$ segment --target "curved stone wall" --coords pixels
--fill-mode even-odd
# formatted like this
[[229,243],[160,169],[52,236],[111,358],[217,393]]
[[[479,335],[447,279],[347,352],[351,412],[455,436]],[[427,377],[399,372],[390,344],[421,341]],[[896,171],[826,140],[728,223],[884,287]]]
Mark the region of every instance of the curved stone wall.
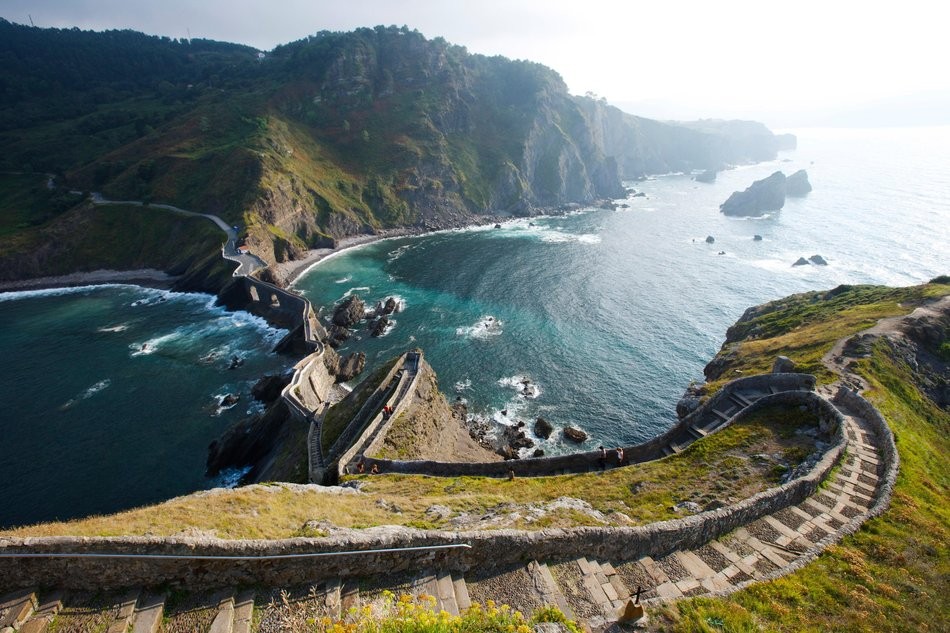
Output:
[[[127,537],[123,538],[0,538],[0,575],[20,586],[55,586],[67,588],[109,588],[168,584],[199,588],[259,584],[283,586],[329,578],[386,575],[409,569],[430,568],[464,571],[471,569],[500,569],[534,560],[558,561],[588,556],[606,560],[632,560],[646,555],[659,557],[681,548],[694,548],[765,515],[801,501],[812,494],[842,456],[847,442],[843,432],[843,419],[830,403],[809,392],[787,392],[768,397],[772,401],[817,407],[822,417],[837,422],[833,443],[810,472],[779,487],[769,489],[733,505],[689,517],[630,528],[579,528],[532,531],[510,530],[461,532],[417,530],[390,526],[367,529],[348,536],[306,539],[228,541],[217,539]],[[155,554],[164,558],[23,558],[3,556],[18,552],[34,554],[62,553],[85,554]],[[290,556],[332,552],[330,556],[315,558],[236,559],[232,557]],[[405,550],[414,547],[436,546],[451,544],[470,544],[468,549],[432,550]],[[219,557],[214,559],[176,558],[195,555]]]
[[853,534],[867,521],[879,516],[888,508],[893,492],[899,469],[899,457],[893,433],[886,421],[877,409],[869,402],[857,393],[845,387],[840,387],[834,398],[835,402],[851,409],[867,421],[877,434],[884,470],[871,507],[866,511],[853,517],[839,529],[821,539],[794,561],[786,566],[767,575],[763,579],[745,581],[736,585],[730,590],[707,594],[703,597],[725,596],[757,583],[780,578],[797,571],[814,561],[826,548],[837,543],[846,536]]
[[[412,461],[389,460],[366,457],[367,467],[376,464],[383,473],[418,474],[441,476],[483,476],[506,477],[512,469],[516,475],[533,477],[555,475],[565,472],[584,472],[597,465],[600,452],[596,450],[556,456],[492,462],[464,463],[460,462]],[[688,429],[717,407],[733,393],[740,390],[753,390],[768,391],[773,387],[778,393],[811,393],[815,383],[815,377],[807,374],[790,373],[786,374],[765,374],[737,379],[723,386],[721,390],[690,415],[685,417],[665,433],[642,444],[624,447],[625,461],[629,464],[646,462],[664,457],[663,449],[673,441],[688,434]],[[728,425],[730,421],[718,426],[718,431]],[[773,398],[774,394],[763,399]],[[750,408],[746,407],[740,415]]]

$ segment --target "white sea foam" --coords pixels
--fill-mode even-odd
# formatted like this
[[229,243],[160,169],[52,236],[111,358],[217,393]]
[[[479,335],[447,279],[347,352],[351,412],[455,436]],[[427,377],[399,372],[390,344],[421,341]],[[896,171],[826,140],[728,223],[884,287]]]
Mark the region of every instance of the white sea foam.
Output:
[[388,252],[387,257],[387,263],[393,263],[398,259],[411,248],[412,244],[406,244]]
[[352,275],[348,275],[348,276],[335,280],[334,284],[335,283],[339,284],[346,283],[352,280]]
[[501,335],[503,332],[503,322],[492,315],[481,316],[475,324],[456,328],[456,335],[468,338],[485,339],[492,337]]
[[177,339],[181,338],[182,334],[178,329],[173,332],[149,339],[143,343],[133,343],[129,345],[129,349],[133,350],[131,356],[139,356],[150,355],[156,352],[160,348]]
[[248,474],[252,469],[251,465],[240,468],[227,468],[222,470],[213,480],[213,487],[220,488],[236,488],[240,483],[244,476]]
[[68,294],[80,294],[105,288],[126,288],[139,289],[138,286],[126,284],[97,284],[92,285],[58,288],[41,289],[4,292],[0,292],[0,302],[24,299],[70,295]]
[[97,329],[98,332],[107,333],[114,333],[121,332],[126,330],[130,327],[127,323],[111,326],[104,326]]
[[111,385],[111,379],[104,379],[99,381],[85,390],[75,398],[69,400],[60,407],[61,410],[69,409],[80,401],[88,399],[107,388]]
[[520,397],[528,399],[536,399],[542,394],[542,387],[529,378],[523,375],[513,375],[515,376],[505,377],[498,380],[496,383],[502,386],[517,390]]
[[371,288],[366,286],[361,286],[359,287],[352,287],[347,290],[341,297],[341,299],[345,299],[349,297],[353,294],[360,291],[367,292],[371,290]]
[[460,393],[466,390],[471,389],[472,383],[470,379],[464,379],[466,380],[457,381],[454,386],[455,392]]

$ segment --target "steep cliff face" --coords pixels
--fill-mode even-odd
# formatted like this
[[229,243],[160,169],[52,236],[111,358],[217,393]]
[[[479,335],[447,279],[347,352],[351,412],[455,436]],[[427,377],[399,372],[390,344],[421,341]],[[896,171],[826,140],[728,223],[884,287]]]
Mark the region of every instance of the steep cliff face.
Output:
[[[474,55],[439,38],[430,40],[406,28],[367,28],[348,33],[323,32],[259,56],[247,48],[208,42],[186,42],[126,33],[128,43],[98,33],[29,29],[0,21],[0,54],[31,55],[34,62],[0,69],[0,84],[22,86],[26,92],[0,95],[0,169],[19,170],[23,164],[62,175],[58,182],[67,188],[101,192],[114,199],[163,201],[193,210],[215,213],[245,228],[247,242],[254,252],[270,263],[296,259],[309,248],[331,246],[338,238],[393,227],[445,228],[464,225],[483,213],[531,214],[536,209],[623,195],[621,179],[679,170],[707,169],[774,156],[775,139],[762,125],[737,122],[701,122],[680,126],[634,117],[596,100],[572,97],[558,73],[537,63]],[[69,84],[55,83],[64,59],[70,60]],[[102,66],[103,50],[123,62]],[[24,129],[13,130],[19,116]]]
[[708,120],[682,123],[662,122],[635,116],[621,111],[603,101],[584,97],[574,97],[575,101],[584,112],[591,123],[593,139],[602,153],[615,159],[623,179],[634,179],[645,175],[696,170],[720,170],[728,165],[775,159],[779,147],[777,140],[765,126],[757,122]]

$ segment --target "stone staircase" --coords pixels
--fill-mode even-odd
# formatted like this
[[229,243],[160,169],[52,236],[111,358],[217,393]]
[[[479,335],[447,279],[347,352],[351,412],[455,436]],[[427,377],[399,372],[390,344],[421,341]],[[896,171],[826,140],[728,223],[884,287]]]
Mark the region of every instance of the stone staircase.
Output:
[[385,593],[432,596],[431,609],[460,614],[474,602],[507,604],[527,615],[543,605],[555,605],[590,632],[608,629],[634,592],[640,591],[646,603],[694,596],[727,593],[755,582],[772,579],[807,561],[844,532],[852,521],[860,521],[879,496],[884,467],[876,436],[866,421],[841,406],[849,448],[839,467],[816,492],[797,505],[790,505],[693,550],[678,550],[661,557],[643,557],[631,560],[597,560],[589,556],[566,560],[530,561],[522,566],[495,572],[475,568],[463,574],[447,570],[414,571],[371,578],[337,578],[312,584],[282,588],[231,589],[220,591],[155,593],[147,589],[107,593],[25,589],[4,594],[0,585],[0,633],[58,631],[106,631],[110,633],[139,633],[207,631],[213,633],[240,633],[312,630],[312,623],[321,618],[339,619],[355,608],[385,601]]

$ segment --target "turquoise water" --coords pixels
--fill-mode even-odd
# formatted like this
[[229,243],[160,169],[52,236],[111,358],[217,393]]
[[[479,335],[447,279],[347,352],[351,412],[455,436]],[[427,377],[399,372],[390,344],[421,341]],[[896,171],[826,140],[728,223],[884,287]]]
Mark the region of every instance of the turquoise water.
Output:
[[[796,292],[848,283],[914,284],[950,271],[950,128],[937,129],[800,132],[800,148],[774,162],[722,172],[714,185],[703,185],[677,174],[634,184],[649,196],[625,201],[629,208],[514,221],[500,229],[484,228],[383,241],[342,253],[316,267],[297,285],[324,310],[351,291],[373,301],[397,294],[406,304],[388,335],[373,340],[362,330],[341,351],[366,350],[370,367],[411,347],[421,346],[449,396],[466,398],[474,415],[507,423],[543,416],[559,427],[573,423],[592,434],[587,446],[646,440],[675,422],[674,403],[720,346],[727,328],[748,306]],[[0,433],[4,456],[0,463],[0,527],[115,511],[226,483],[203,477],[207,444],[234,421],[253,410],[248,388],[263,374],[288,368],[290,362],[269,352],[283,333],[246,314],[224,312],[206,295],[178,294],[129,286],[0,294]],[[726,218],[717,209],[730,193],[779,168],[789,172],[804,166],[816,190],[769,217],[755,220]],[[823,254],[830,266],[791,268],[797,257]],[[218,412],[215,398],[232,391],[243,396],[236,408]],[[557,435],[541,446],[550,453],[567,450]],[[238,370],[227,369],[234,354],[247,360]],[[521,394],[524,377],[534,381],[528,396]]]
[[[464,397],[474,415],[507,424],[543,416],[556,426],[577,425],[591,435],[586,447],[644,441],[669,427],[675,420],[675,403],[691,380],[702,380],[702,368],[721,346],[726,329],[750,306],[793,293],[851,283],[915,284],[950,271],[950,128],[899,130],[808,130],[799,132],[799,150],[783,153],[777,161],[722,172],[714,185],[697,183],[681,174],[631,184],[648,195],[623,201],[629,208],[587,211],[568,216],[511,221],[498,230],[490,227],[389,240],[350,250],[318,264],[296,286],[328,315],[334,303],[354,291],[372,304],[392,294],[406,304],[388,335],[373,339],[363,329],[341,351],[366,351],[369,368],[411,347],[421,346],[450,397]],[[726,218],[717,207],[733,192],[781,168],[787,174],[806,167],[815,190],[804,199],[789,199],[783,210],[761,219]],[[791,267],[796,258],[822,254],[830,266]],[[567,450],[557,433],[539,445],[549,453]],[[536,387],[521,394],[525,377]]]
[[[203,477],[207,445],[229,425],[255,408],[249,393],[250,385],[266,372],[284,369],[288,361],[268,352],[284,333],[245,313],[229,313],[213,306],[212,296],[174,293],[131,286],[100,287],[0,294],[0,353],[5,367],[0,376],[0,430],[4,455],[0,463],[0,527],[108,512],[161,500],[225,482]],[[216,398],[227,393],[242,394],[235,408],[219,411]],[[229,371],[230,359],[236,356],[246,359],[243,366]]]

